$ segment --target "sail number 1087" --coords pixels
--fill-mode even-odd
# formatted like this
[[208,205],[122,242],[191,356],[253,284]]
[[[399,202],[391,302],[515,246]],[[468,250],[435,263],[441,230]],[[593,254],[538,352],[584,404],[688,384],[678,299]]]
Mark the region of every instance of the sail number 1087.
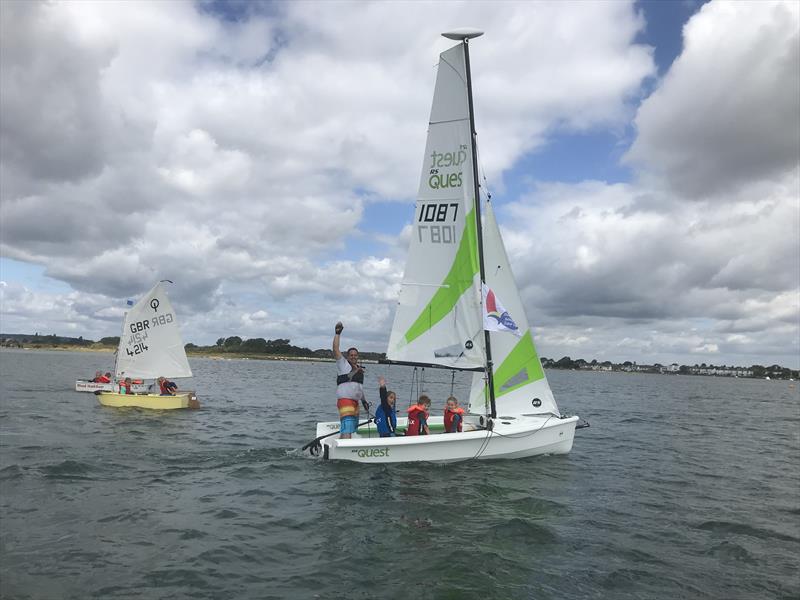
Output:
[[458,203],[427,203],[420,206],[417,229],[420,243],[435,243],[452,244],[456,243],[456,230],[454,225],[443,224],[439,225],[433,223],[446,223],[450,222],[455,223],[458,209]]

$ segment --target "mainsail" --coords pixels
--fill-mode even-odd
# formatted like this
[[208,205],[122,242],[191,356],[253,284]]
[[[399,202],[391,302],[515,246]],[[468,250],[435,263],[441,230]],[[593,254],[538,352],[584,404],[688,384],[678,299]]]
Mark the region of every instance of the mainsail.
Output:
[[[498,415],[559,413],[542,368],[490,203],[484,205],[485,214],[476,214],[473,142],[465,44],[459,44],[440,55],[424,161],[414,217],[412,237],[398,305],[387,351],[389,361],[434,365],[459,369],[482,369],[474,374],[470,398],[470,413],[491,414],[490,397],[487,385],[489,371],[488,358],[491,354],[495,404]],[[490,353],[486,350],[483,302],[488,290],[493,305],[499,299],[518,330],[502,327],[488,333]],[[481,251],[485,274],[482,283],[480,269]],[[478,223],[481,223],[482,250],[478,237]]]
[[438,69],[423,167],[415,211],[412,238],[399,300],[387,353],[389,360],[431,364],[464,369],[484,367],[486,360],[480,303],[481,293],[479,271],[472,159],[472,139],[467,90],[466,66],[463,46],[459,44],[441,54]]
[[159,282],[127,312],[117,353],[116,378],[130,378],[153,379],[162,376],[170,378],[191,377],[192,373],[190,369],[174,311],[164,288]]

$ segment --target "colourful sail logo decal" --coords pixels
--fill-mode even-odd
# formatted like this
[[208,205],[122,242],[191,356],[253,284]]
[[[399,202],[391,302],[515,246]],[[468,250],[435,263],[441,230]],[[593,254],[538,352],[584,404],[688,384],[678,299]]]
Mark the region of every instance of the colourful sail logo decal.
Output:
[[484,283],[482,285],[484,313],[484,329],[491,331],[507,331],[519,336],[523,335],[516,323],[505,308],[492,290]]

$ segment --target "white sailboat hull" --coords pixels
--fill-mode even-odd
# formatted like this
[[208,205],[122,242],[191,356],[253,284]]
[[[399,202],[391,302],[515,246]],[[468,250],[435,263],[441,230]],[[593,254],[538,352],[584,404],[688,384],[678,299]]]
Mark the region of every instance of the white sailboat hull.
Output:
[[[426,462],[443,463],[469,460],[510,459],[524,458],[538,455],[570,453],[573,443],[578,416],[561,418],[550,415],[520,416],[513,419],[494,419],[492,430],[480,429],[458,433],[434,433],[422,436],[379,438],[374,425],[363,425],[351,439],[340,439],[338,433],[321,440],[322,454],[325,459],[369,463]],[[339,429],[339,422],[327,422],[317,424],[317,436],[323,436]],[[431,428],[435,430],[442,424],[442,417],[432,417],[430,421]],[[406,419],[398,419],[398,428],[405,427]]]
[[[99,383],[83,380],[77,380],[75,386],[75,392],[95,392],[99,391],[106,392],[115,392],[119,390],[119,385],[114,383]],[[134,393],[144,393],[150,390],[151,384],[141,383],[143,384],[132,384],[131,388]]]

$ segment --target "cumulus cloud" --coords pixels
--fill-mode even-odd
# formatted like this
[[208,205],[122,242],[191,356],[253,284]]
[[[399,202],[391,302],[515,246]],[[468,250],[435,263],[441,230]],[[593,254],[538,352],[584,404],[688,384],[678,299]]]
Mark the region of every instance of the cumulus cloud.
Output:
[[[365,202],[409,200],[416,187],[437,53],[449,44],[437,35],[457,19],[484,23],[489,33],[474,56],[478,105],[483,107],[487,164],[500,173],[522,154],[544,142],[547,129],[558,126],[578,129],[623,122],[642,79],[655,71],[649,49],[632,41],[644,25],[630,3],[590,4],[579,12],[559,4],[504,4],[502,9],[472,2],[426,4],[424,22],[404,4],[370,3],[294,3],[262,10],[266,5],[252,5],[236,20],[221,19],[209,5],[186,2],[105,4],[31,2],[2,4],[2,232],[2,256],[46,266],[46,273],[82,291],[122,299],[163,276],[179,280],[190,311],[210,310],[224,300],[224,281],[263,285],[258,292],[280,301],[298,295],[351,296],[365,302],[388,302],[402,268],[398,262],[364,257],[338,259],[351,237],[363,235]],[[547,60],[531,61],[532,56],[562,56],[559,68]],[[389,21],[394,29],[390,37],[378,25]]]
[[482,166],[502,182],[526,154],[541,149],[559,132],[624,131],[635,115],[636,137],[627,157],[641,176],[631,183],[538,184],[497,211],[540,345],[619,356],[627,352],[722,354],[753,344],[772,350],[796,346],[797,239],[798,9],[794,3],[709,3],[685,25],[683,52],[649,98],[641,100],[642,87],[656,74],[651,48],[636,42],[646,23],[633,3],[438,3],[330,2],[236,5],[237,19],[215,13],[214,3],[173,2],[141,3],[1,2],[0,105],[0,251],[3,257],[44,266],[46,275],[71,285],[75,294],[35,293],[10,281],[3,291],[4,330],[16,323],[27,332],[33,323],[71,324],[89,337],[115,334],[120,304],[164,277],[177,282],[170,290],[188,342],[211,343],[221,336],[286,337],[310,347],[328,347],[332,322],[345,320],[350,341],[371,350],[385,348],[410,231],[406,222],[382,228],[364,218],[374,203],[409,202],[416,191],[438,52],[450,45],[437,34],[460,23],[480,23],[488,34],[474,42],[472,59]]
[[797,116],[800,112],[800,5],[796,2],[710,2],[684,26],[684,49],[654,93],[643,102],[636,117],[637,137],[628,154],[628,160],[642,164],[652,173],[663,176],[672,189],[690,198],[718,197],[724,202],[726,194],[754,180],[780,178],[800,162],[800,129]]

